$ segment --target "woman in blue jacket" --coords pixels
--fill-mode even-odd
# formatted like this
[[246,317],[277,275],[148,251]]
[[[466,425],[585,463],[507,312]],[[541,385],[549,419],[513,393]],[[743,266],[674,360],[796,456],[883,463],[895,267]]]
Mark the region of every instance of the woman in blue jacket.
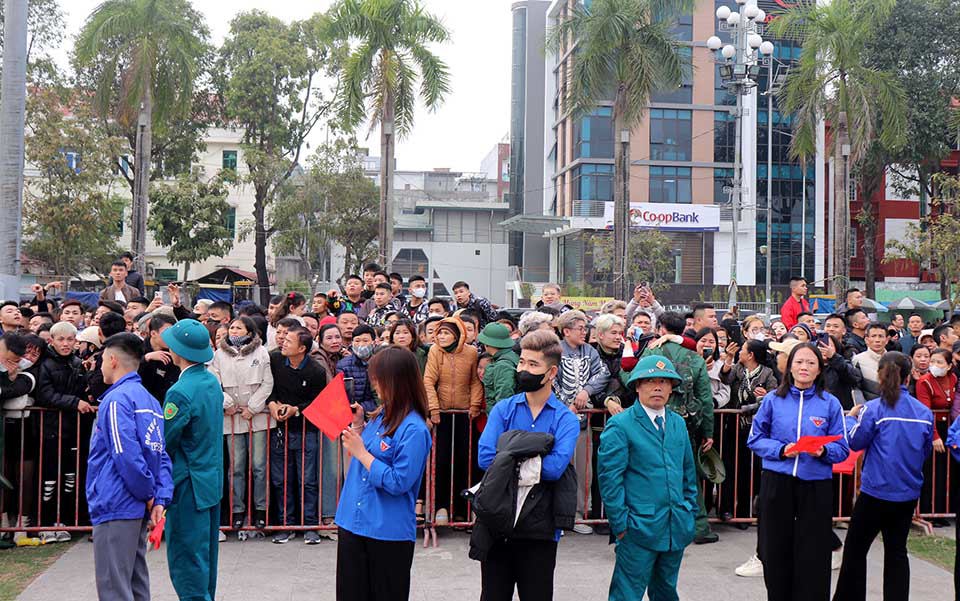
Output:
[[364,599],[371,601],[405,600],[409,598],[410,574],[416,539],[415,504],[431,446],[431,436],[427,424],[427,406],[426,395],[416,358],[409,350],[389,346],[373,356],[368,367],[370,381],[382,403],[382,411],[367,424],[363,422],[364,410],[358,405],[354,405],[354,423],[342,433],[343,447],[353,456],[341,494],[335,520],[339,527],[336,596],[338,600]]
[[933,433],[933,416],[931,410],[908,394],[907,387],[912,369],[911,360],[900,352],[886,352],[878,363],[880,398],[853,407],[848,418],[850,449],[865,450],[860,493],[853,511],[844,549],[843,561],[834,597],[834,601],[863,601],[866,597],[866,566],[868,549],[878,534],[882,532],[884,551],[883,589],[885,601],[906,600],[909,594],[909,564],[906,541],[923,482],[923,464],[932,451]]
[[[758,540],[768,601],[827,601],[830,597],[832,534],[831,525],[833,492],[832,464],[843,461],[849,454],[841,402],[822,388],[823,359],[818,349],[810,343],[801,343],[789,353],[783,380],[777,390],[766,395],[754,418],[747,445],[761,459],[763,468],[758,505]],[[807,452],[794,450],[797,441],[804,436],[839,436],[839,439]]]

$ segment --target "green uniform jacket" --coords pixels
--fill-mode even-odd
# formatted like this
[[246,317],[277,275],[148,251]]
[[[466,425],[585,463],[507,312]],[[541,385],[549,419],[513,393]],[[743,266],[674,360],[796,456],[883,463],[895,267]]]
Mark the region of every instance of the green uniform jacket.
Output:
[[486,403],[486,408],[488,413],[498,401],[514,396],[516,384],[516,371],[519,360],[519,356],[511,349],[501,349],[493,356],[492,360],[487,366],[484,373],[483,381]]
[[[685,385],[692,387],[695,403],[699,405],[696,417],[699,421],[697,432],[702,439],[713,438],[714,434],[714,409],[713,394],[711,384],[704,359],[696,353],[685,348],[675,342],[666,342],[656,349],[647,349],[642,355],[643,357],[654,355],[664,356],[671,360],[680,376],[685,379]],[[682,393],[678,386],[674,386],[674,390],[670,400],[669,407],[674,408],[682,404]],[[629,378],[628,374],[622,381],[626,382]]]
[[600,439],[597,468],[600,491],[612,532],[616,535],[626,532],[631,541],[645,548],[659,552],[683,550],[694,539],[694,518],[698,508],[696,478],[696,470],[685,421],[668,408],[665,413],[665,432],[662,437],[639,402],[609,419]]
[[188,477],[191,481],[197,509],[202,510],[216,506],[221,500],[223,485],[222,431],[223,425],[223,392],[216,377],[202,365],[193,365],[183,372],[178,381],[167,391],[164,407],[166,449],[172,461],[174,487],[180,486]]

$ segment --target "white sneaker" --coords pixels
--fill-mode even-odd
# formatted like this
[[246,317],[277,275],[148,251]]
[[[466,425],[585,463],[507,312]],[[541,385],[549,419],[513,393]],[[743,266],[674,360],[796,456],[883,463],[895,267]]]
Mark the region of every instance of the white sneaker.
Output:
[[219,531],[218,532],[218,542],[224,542],[228,539],[227,538],[226,534],[221,530]]
[[449,524],[449,518],[448,511],[444,508],[440,508],[436,513],[434,523],[437,525],[445,525]]
[[51,544],[57,542],[56,533],[52,531],[41,531],[38,536],[41,544]]
[[[586,524],[576,523],[573,528],[573,531],[578,534],[585,535],[589,535],[593,534],[593,528]],[[583,516],[578,514],[577,517],[578,520],[583,519]]]
[[[64,530],[60,530],[55,532],[55,536],[56,542],[69,542],[72,538],[70,533]],[[58,523],[54,525],[64,527],[64,524]]]
[[763,577],[763,564],[757,555],[753,555],[744,563],[735,569],[735,575],[746,578]]
[[843,556],[843,550],[842,548],[832,552],[831,565],[831,570],[838,570],[841,568]]

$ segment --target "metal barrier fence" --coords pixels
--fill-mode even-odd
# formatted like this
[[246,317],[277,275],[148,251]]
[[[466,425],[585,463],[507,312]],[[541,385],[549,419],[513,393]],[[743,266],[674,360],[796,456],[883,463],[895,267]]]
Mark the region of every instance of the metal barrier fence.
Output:
[[[222,507],[224,530],[261,530],[256,518],[263,517],[265,530],[336,530],[332,520],[349,460],[340,446],[305,424],[276,423],[267,414],[265,430],[249,433],[235,427],[224,438],[225,474]],[[7,524],[0,532],[91,531],[85,496],[85,475],[90,433],[96,416],[36,407],[5,414],[4,471],[15,488],[0,493],[0,514],[7,514]],[[441,423],[433,427],[434,437],[419,497],[425,502],[417,524],[425,530],[424,544],[436,543],[436,528],[471,528],[473,521],[470,503],[459,492],[483,478],[477,461],[478,423],[466,410],[441,411]],[[740,410],[716,410],[714,444],[725,464],[727,477],[723,484],[703,483],[707,506],[716,512],[711,521],[748,524],[756,521],[755,506],[761,464],[745,446],[749,429]],[[606,520],[595,477],[595,449],[609,414],[604,410],[585,410],[586,429],[581,432],[574,461],[578,474],[580,524],[603,524]],[[928,519],[953,517],[950,453],[934,453],[924,468],[925,482],[914,521],[929,530]],[[858,489],[861,461],[857,461],[847,473],[834,474],[835,521],[849,520]],[[945,440],[949,412],[935,412],[938,431]],[[242,507],[243,523],[239,529],[232,528],[233,509]],[[438,521],[438,511],[444,510],[448,517]]]

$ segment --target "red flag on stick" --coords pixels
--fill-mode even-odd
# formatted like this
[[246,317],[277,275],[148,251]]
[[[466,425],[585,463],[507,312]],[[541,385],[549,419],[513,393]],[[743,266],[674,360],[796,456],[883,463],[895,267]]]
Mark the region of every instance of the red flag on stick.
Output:
[[352,422],[353,416],[345,387],[343,374],[339,373],[318,395],[314,400],[301,414],[324,433],[331,441],[337,441],[340,434]]

